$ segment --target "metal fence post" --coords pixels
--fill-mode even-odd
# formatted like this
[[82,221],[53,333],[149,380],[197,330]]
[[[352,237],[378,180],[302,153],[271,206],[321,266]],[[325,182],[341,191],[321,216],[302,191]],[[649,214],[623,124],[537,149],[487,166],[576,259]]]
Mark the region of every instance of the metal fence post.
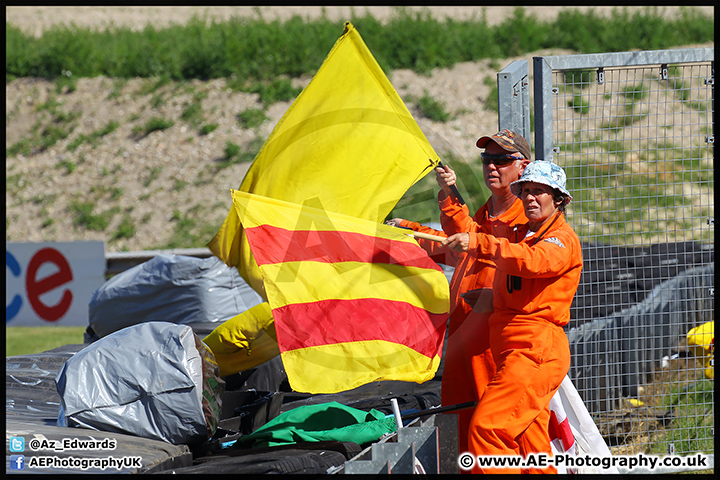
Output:
[[517,132],[529,141],[532,146],[531,135],[529,100],[529,76],[528,60],[514,61],[497,74],[499,117],[499,130],[508,129]]
[[553,160],[552,150],[553,146],[552,113],[552,68],[543,57],[533,57],[534,85],[535,129],[535,158],[549,161]]

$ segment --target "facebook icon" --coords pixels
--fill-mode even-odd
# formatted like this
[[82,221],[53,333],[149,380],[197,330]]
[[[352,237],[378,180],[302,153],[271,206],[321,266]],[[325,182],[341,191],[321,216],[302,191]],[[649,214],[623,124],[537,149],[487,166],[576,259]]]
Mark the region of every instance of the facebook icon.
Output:
[[24,468],[24,455],[11,455],[10,458],[10,469],[13,470],[23,470]]

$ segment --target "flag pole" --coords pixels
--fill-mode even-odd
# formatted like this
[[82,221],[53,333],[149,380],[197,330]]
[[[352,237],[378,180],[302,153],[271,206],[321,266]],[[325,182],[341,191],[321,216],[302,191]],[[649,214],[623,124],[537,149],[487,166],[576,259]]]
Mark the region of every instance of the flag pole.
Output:
[[421,232],[413,231],[407,235],[411,235],[417,238],[420,238],[437,242],[441,242],[445,240],[447,238],[445,237],[439,236],[425,233]]
[[[456,185],[454,184],[449,186],[453,194],[460,203],[464,205],[466,204]],[[442,161],[438,160],[438,165],[439,167],[444,169],[445,167]]]
[[446,237],[435,235],[430,234],[422,232],[414,231],[408,227],[404,227],[397,225],[394,227],[402,229],[407,231],[404,232],[408,236],[412,236],[418,238],[434,241],[439,242],[445,241]]
[[417,412],[408,413],[404,415],[400,415],[402,420],[407,420],[423,416],[430,415],[438,413],[443,413],[471,408],[475,407],[477,404],[476,400],[470,402],[466,402],[459,404],[451,405],[443,407],[431,407],[425,410],[421,410]]

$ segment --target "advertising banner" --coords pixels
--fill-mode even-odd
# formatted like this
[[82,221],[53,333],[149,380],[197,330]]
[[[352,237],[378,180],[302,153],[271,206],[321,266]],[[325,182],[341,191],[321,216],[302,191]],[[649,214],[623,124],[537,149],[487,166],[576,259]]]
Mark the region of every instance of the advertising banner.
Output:
[[74,242],[20,243],[6,243],[6,326],[43,326],[47,325],[76,326],[88,325],[88,305],[93,292],[104,283],[106,266],[104,243],[100,241],[80,241]]

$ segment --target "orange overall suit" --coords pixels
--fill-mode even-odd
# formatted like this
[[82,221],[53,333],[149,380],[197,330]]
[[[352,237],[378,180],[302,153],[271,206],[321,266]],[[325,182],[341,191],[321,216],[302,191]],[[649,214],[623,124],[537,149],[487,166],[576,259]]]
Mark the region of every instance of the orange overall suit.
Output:
[[[521,241],[517,243],[485,234],[470,234],[468,253],[483,261],[491,260],[497,267],[493,285],[493,311],[489,319],[489,340],[496,371],[486,388],[473,414],[469,439],[469,449],[475,455],[527,455],[531,453],[551,453],[548,423],[550,415],[549,402],[569,370],[570,362],[569,343],[562,327],[569,322],[571,304],[579,283],[582,266],[581,242],[561,213],[557,211],[539,231],[525,238],[528,229],[526,224],[517,228]],[[488,469],[475,465],[473,473],[521,473],[520,469]],[[555,472],[554,467],[548,467],[544,472]]]
[[[495,366],[490,350],[488,324],[489,312],[481,314],[476,312],[460,297],[460,293],[479,288],[492,288],[495,264],[489,260],[480,260],[466,253],[460,254],[429,240],[417,239],[419,243],[437,263],[456,267],[450,283],[451,312],[449,317],[448,338],[445,354],[441,390],[442,405],[446,406],[480,400],[485,388],[495,373]],[[454,197],[448,196],[441,190],[438,195],[442,226],[446,232],[441,232],[414,222],[403,220],[401,226],[422,232],[447,237],[449,233],[476,232],[490,233],[497,237],[506,237],[516,241],[515,225],[527,222],[522,203],[518,198],[505,213],[495,217],[489,217],[489,199],[471,218],[467,206],[458,202]],[[451,413],[458,414],[459,453],[468,452],[468,438],[473,409],[465,409]]]

